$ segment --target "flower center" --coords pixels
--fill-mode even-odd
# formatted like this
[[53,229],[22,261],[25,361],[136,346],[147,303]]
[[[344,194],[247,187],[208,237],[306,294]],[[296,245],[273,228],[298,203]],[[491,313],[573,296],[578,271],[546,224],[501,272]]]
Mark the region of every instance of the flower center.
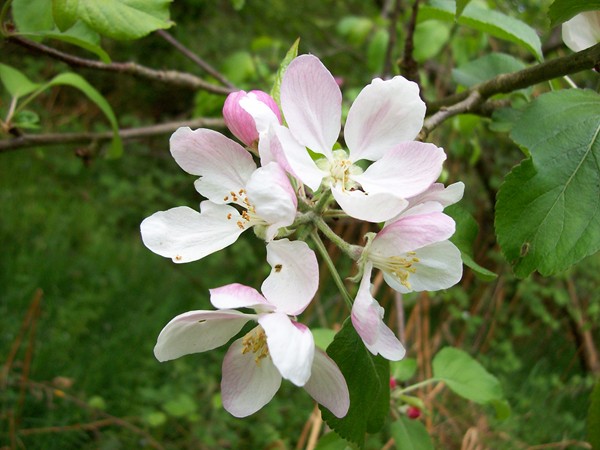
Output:
[[247,354],[245,353],[251,352],[255,354],[255,361],[258,366],[260,364],[260,360],[268,356],[269,352],[267,344],[266,335],[263,328],[260,326],[258,326],[245,335],[242,339],[242,354]]
[[239,216],[235,216],[231,213],[227,214],[227,219],[231,220],[235,219],[238,227],[243,230],[256,225],[268,225],[266,221],[265,221],[257,215],[254,205],[249,200],[245,189],[241,189],[237,192],[231,191],[229,195],[224,197],[223,201],[234,203],[243,208]]
[[416,253],[411,251],[406,253],[406,257],[400,256],[382,256],[376,253],[369,254],[369,258],[372,262],[374,267],[376,267],[393,276],[404,286],[408,289],[412,289],[409,280],[410,275],[416,273],[417,269],[414,264],[420,261],[416,256]]
[[318,167],[326,171],[330,174],[326,182],[332,185],[340,185],[343,190],[355,190],[361,187],[351,176],[360,174],[364,171],[358,166],[353,164],[351,160],[349,159],[346,151],[342,150],[335,150],[333,153],[333,159],[324,158],[317,161],[316,163]]

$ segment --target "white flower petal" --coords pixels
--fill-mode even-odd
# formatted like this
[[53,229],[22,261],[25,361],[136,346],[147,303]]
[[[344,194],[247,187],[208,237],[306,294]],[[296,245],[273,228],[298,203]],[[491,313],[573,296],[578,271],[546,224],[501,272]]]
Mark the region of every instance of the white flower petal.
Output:
[[370,195],[358,190],[353,191],[343,190],[338,186],[332,186],[331,190],[335,199],[344,212],[350,216],[358,219],[376,223],[385,221],[397,215],[408,206],[408,201],[390,194],[382,193],[378,193]]
[[278,239],[267,244],[267,260],[272,269],[270,274],[262,284],[261,290],[269,303],[275,306],[277,311],[292,315],[298,315],[305,309],[313,298],[318,288],[319,278],[319,269],[317,259],[314,253],[304,241],[290,241],[286,239]]
[[157,359],[162,362],[178,358],[185,355],[211,350],[225,344],[240,331],[244,324],[256,317],[252,315],[247,315],[237,311],[229,311],[191,311],[177,316],[168,323],[160,333],[154,348],[154,354]]
[[256,214],[263,220],[269,224],[266,234],[266,239],[271,241],[279,229],[291,225],[294,221],[296,216],[297,200],[295,192],[284,170],[275,162],[271,162],[264,166],[259,168],[254,172],[249,181],[246,188],[248,199],[255,208]]
[[183,127],[174,132],[170,140],[171,153],[178,164],[188,173],[201,176],[195,183],[197,191],[210,200],[217,204],[228,203],[224,198],[232,192],[237,192],[245,186],[256,166],[250,154],[236,142],[215,131],[207,129],[198,129],[193,131],[188,127]]
[[242,353],[243,348],[242,339],[238,339],[230,347],[223,361],[221,387],[223,407],[232,415],[239,418],[248,416],[258,411],[271,400],[281,385],[281,375],[269,357],[257,360],[253,352]]
[[375,79],[362,90],[350,108],[344,129],[344,136],[353,162],[361,159],[376,160],[380,159],[384,153],[400,142],[413,140],[417,135],[422,127],[426,109],[424,102],[420,99],[418,85],[398,75],[390,80]]
[[401,293],[427,291],[435,291],[448,288],[458,283],[462,276],[462,261],[460,252],[456,246],[449,241],[443,241],[420,248],[415,252],[419,262],[412,266],[417,270],[409,276],[410,289],[400,283],[398,279],[391,274],[384,271],[384,279],[389,286]]
[[237,283],[231,284],[209,290],[211,303],[215,308],[222,309],[251,308],[263,311],[273,309],[265,297],[264,297],[254,288]]
[[[329,175],[317,167],[304,146],[298,142],[287,128],[282,126],[274,126],[274,130],[279,145],[291,170],[292,175],[300,180],[314,191],[318,189],[324,176]],[[272,140],[270,150],[273,152],[276,144]],[[273,154],[276,155],[275,151]]]
[[465,186],[463,182],[456,182],[446,187],[441,183],[435,183],[422,193],[414,197],[409,198],[409,208],[412,208],[422,203],[429,202],[436,202],[445,207],[449,206],[456,203],[461,200],[464,194]]
[[294,136],[300,143],[314,151],[329,156],[334,144],[338,139],[341,127],[341,108],[342,96],[339,88],[332,75],[316,56],[310,55],[301,55],[294,59],[289,65],[284,75],[281,86],[281,104],[283,113],[289,128]]
[[377,234],[372,243],[369,251],[384,256],[391,256],[402,255],[407,252],[414,251],[427,245],[449,239],[455,233],[455,223],[452,218],[441,212],[435,212],[427,214],[402,216],[399,220],[389,223]]
[[240,107],[251,116],[255,123],[256,131],[260,134],[266,133],[273,123],[279,124],[280,120],[273,110],[265,103],[259,100],[257,96],[251,93],[241,98],[239,102]]
[[600,11],[586,11],[576,15],[562,25],[562,38],[566,45],[572,50],[576,52],[586,49],[600,42]]
[[389,360],[396,361],[402,359],[405,355],[406,351],[401,343],[387,325],[383,322],[384,310],[372,296],[370,290],[370,280],[372,269],[372,265],[369,261],[365,267],[363,275],[356,298],[352,307],[351,318],[354,327],[368,350],[374,355],[381,354],[381,356]]
[[236,223],[239,213],[235,208],[225,205],[214,205],[207,201],[201,203],[201,214],[188,207],[178,207],[158,212],[147,218],[142,222],[140,227],[143,243],[152,251],[162,256],[171,258],[175,263],[183,263],[197,260],[222,249],[234,243],[243,231]]
[[382,158],[374,163],[362,174],[351,177],[360,184],[367,193],[387,193],[404,198],[409,198],[421,193],[430,187],[441,174],[443,163],[446,158],[444,151],[432,144],[417,142],[405,142],[396,146],[384,154]]
[[303,386],[310,378],[314,355],[315,347],[313,336],[309,329],[302,324],[292,322],[286,314],[279,313],[260,314],[258,321],[266,333],[269,352],[274,364],[284,378],[289,380],[297,386]]
[[349,391],[345,380],[341,372],[334,361],[324,352],[320,349],[316,349],[311,372],[311,376],[304,386],[304,388],[313,399],[331,411],[336,417],[341,418],[347,414],[350,404]]

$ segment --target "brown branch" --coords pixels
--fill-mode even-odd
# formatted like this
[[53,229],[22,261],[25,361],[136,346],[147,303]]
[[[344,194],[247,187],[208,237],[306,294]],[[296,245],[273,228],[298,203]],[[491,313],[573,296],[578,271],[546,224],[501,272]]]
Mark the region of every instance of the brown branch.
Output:
[[[389,37],[388,43],[384,60],[384,65],[382,73],[382,78],[386,79],[392,76],[393,55],[393,51],[396,45],[397,39],[397,33],[396,29],[399,15],[401,7],[401,0],[395,0],[389,19],[390,21],[388,29],[388,33]],[[390,5],[386,5],[387,8]]]
[[160,29],[155,32],[185,56],[192,61],[207,73],[213,77],[225,86],[231,89],[235,90],[236,86],[232,83],[223,75],[196,54],[186,47],[169,33],[165,30]]
[[[102,142],[111,140],[114,137],[112,131],[104,132],[85,132],[67,133],[27,134],[11,139],[0,140],[0,153],[12,150],[41,146],[73,144],[88,144],[94,142]],[[119,135],[124,140],[129,140],[150,137],[172,133],[179,127],[186,126],[193,128],[207,127],[214,128],[222,128],[225,126],[222,119],[200,118],[186,121],[176,122],[170,122],[157,125],[119,130]]]
[[[414,58],[413,54],[414,52],[414,34],[416,26],[419,7],[419,0],[414,0],[410,21],[408,25],[407,34],[405,42],[404,53],[402,60],[400,63],[400,67],[402,75],[409,80],[416,82],[420,86],[420,81],[419,77],[418,64]],[[421,88],[418,92],[422,92]]]
[[500,93],[508,93],[543,82],[582,71],[592,69],[600,64],[600,43],[580,52],[550,60],[522,70],[517,72],[502,74],[462,92],[447,97],[438,101],[430,102],[428,106],[428,114],[434,113],[446,106],[454,105],[470,96],[476,90],[483,100]]
[[176,86],[197,90],[205,90],[213,93],[226,95],[234,90],[229,87],[225,87],[217,86],[191,74],[172,70],[157,70],[131,62],[120,62],[104,63],[99,61],[78,57],[16,35],[12,35],[8,37],[8,41],[18,45],[66,63],[70,66],[88,68],[103,71],[123,73]]

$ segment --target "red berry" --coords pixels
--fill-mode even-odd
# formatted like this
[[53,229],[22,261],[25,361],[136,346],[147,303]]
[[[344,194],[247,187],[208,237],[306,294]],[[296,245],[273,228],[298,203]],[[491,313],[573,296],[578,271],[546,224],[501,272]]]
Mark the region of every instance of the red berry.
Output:
[[397,383],[395,379],[396,378],[391,377],[390,380],[390,389],[393,389],[397,387]]
[[409,418],[412,419],[418,419],[421,415],[421,410],[418,408],[414,406],[409,406],[407,409],[406,413]]

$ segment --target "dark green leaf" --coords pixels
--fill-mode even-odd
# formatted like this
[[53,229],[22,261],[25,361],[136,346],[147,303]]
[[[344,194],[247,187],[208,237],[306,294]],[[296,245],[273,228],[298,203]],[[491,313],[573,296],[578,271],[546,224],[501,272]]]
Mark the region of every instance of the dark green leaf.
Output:
[[477,276],[486,281],[490,281],[497,277],[495,273],[481,266],[474,261],[473,249],[473,245],[477,237],[479,231],[479,227],[476,221],[469,212],[460,206],[455,204],[450,206],[445,209],[446,213],[456,221],[456,231],[450,240],[459,248],[461,255],[464,264],[472,269]]
[[271,91],[271,95],[279,106],[280,104],[280,89],[284,74],[288,66],[294,58],[296,58],[298,54],[298,50],[300,39],[298,38],[292,45],[286,54],[284,58],[280,64],[277,72],[275,81],[273,87]]
[[432,362],[433,376],[437,379],[444,382],[451,390],[462,397],[480,404],[490,403],[497,400],[503,400],[504,396],[499,381],[474,359],[464,351],[451,347],[445,347],[435,355]]
[[410,419],[405,416],[401,416],[398,420],[391,424],[390,430],[396,444],[396,448],[399,450],[433,450],[434,448],[433,443],[425,427],[420,421]]
[[14,127],[22,129],[40,129],[39,120],[39,116],[35,112],[27,110],[23,110],[15,114],[11,122]]
[[390,374],[388,361],[380,356],[373,356],[365,347],[361,339],[353,328],[351,320],[347,319],[326,352],[337,364],[345,378],[350,392],[350,408],[347,415],[340,419],[336,417],[326,408],[321,407],[322,416],[326,423],[342,437],[347,440],[363,446],[366,432],[375,433],[382,428],[389,412],[390,389],[389,384]]
[[549,9],[548,15],[551,21],[551,28],[570,19],[581,12],[595,10],[600,10],[600,0],[555,0]]
[[594,388],[590,396],[590,404],[587,419],[587,437],[593,449],[600,449],[600,380],[597,380]]
[[516,276],[525,277],[535,270],[546,276],[563,271],[578,261],[600,249],[600,172],[598,168],[600,159],[600,95],[592,91],[571,89],[544,94],[531,103],[523,113],[511,134],[514,141],[528,150],[532,158],[524,161],[507,175],[499,191],[496,206],[496,229],[498,241],[507,260],[513,264]]
[[352,448],[348,446],[348,443],[335,432],[329,432],[320,438],[316,445],[315,450],[349,450]]
[[452,77],[455,82],[466,87],[470,87],[488,80],[498,75],[506,73],[515,72],[526,68],[526,64],[510,55],[501,53],[491,53],[482,57],[464,64],[459,67],[452,70]]
[[0,80],[12,97],[18,98],[28,94],[34,91],[40,87],[40,84],[32,82],[28,77],[18,70],[10,66],[0,63]]
[[496,132],[500,132],[507,133],[511,131],[515,125],[519,120],[523,110],[516,108],[508,107],[495,110],[492,115],[492,120],[489,125],[490,130]]
[[498,11],[484,8],[472,3],[466,6],[462,14],[456,20],[456,4],[454,0],[431,0],[428,4],[421,7],[417,18],[421,21],[433,19],[442,20],[453,22],[457,20],[459,24],[464,25],[504,40],[515,43],[527,49],[539,60],[543,59],[540,40],[535,30],[520,20],[506,15]]

